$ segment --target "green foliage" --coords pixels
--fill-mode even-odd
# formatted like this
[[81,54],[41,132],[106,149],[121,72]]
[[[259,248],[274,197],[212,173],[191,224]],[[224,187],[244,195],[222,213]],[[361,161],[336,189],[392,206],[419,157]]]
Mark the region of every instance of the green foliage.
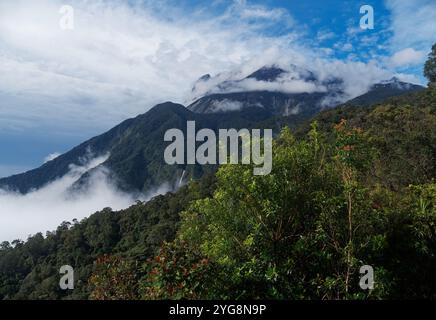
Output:
[[392,271],[392,297],[397,298],[421,299],[426,298],[436,299],[435,285],[436,281],[436,275],[433,271],[436,265],[436,183],[429,183],[421,185],[408,187],[402,197],[396,197],[391,209],[387,213],[388,217],[387,238],[389,245],[384,252],[383,258],[387,267]]
[[89,281],[90,285],[93,289],[90,296],[90,299],[97,300],[133,300],[138,296],[137,292],[138,280],[139,274],[135,262],[130,261],[114,256],[109,256],[105,255],[98,258],[95,264],[94,272]]
[[[345,299],[425,297],[434,297],[434,282],[429,282],[434,265],[434,210],[429,207],[435,202],[434,185],[413,187],[419,193],[407,191],[402,197],[403,202],[394,201],[400,196],[387,189],[376,185],[371,188],[365,186],[368,182],[367,175],[375,156],[368,136],[359,129],[350,127],[343,121],[336,126],[335,144],[327,143],[314,124],[306,140],[297,141],[286,128],[274,144],[273,171],[268,176],[253,176],[249,167],[230,165],[221,167],[217,174],[218,182],[213,197],[195,201],[182,215],[182,222],[175,242],[165,245],[160,255],[146,264],[147,274],[144,281],[143,298],[164,299],[197,298],[248,299],[258,298],[275,299]],[[364,265],[374,266],[376,281],[375,290],[365,291],[359,287],[359,268]],[[395,234],[402,229],[407,235],[407,243],[399,242]],[[407,255],[397,250],[397,246],[413,246]],[[419,266],[411,267],[417,257],[421,260]],[[404,223],[406,213],[410,223]],[[409,290],[402,291],[406,282]],[[208,261],[204,266],[199,261]]]
[[[144,261],[156,254],[163,241],[173,241],[179,220],[179,211],[187,207],[190,201],[210,195],[214,187],[214,176],[206,176],[201,180],[182,188],[178,192],[156,197],[148,203],[139,202],[127,209],[115,212],[108,208],[94,214],[80,222],[64,223],[54,232],[48,232],[45,238],[40,234],[31,237],[25,242],[15,241],[11,244],[5,242],[0,245],[0,299],[88,299],[91,292],[95,293],[94,298],[122,298],[125,290],[116,288],[107,292],[106,287],[99,291],[98,286],[104,284],[109,274],[104,272],[104,263],[111,263],[121,269],[130,267],[123,262]],[[59,270],[62,265],[72,265],[75,273],[75,289],[67,291],[59,290]],[[116,256],[119,260],[111,261],[106,255]],[[94,281],[89,285],[88,280],[92,274]]]
[[426,62],[424,68],[424,76],[428,79],[430,83],[435,83],[436,81],[436,44],[434,44]]
[[[321,279],[317,274],[329,264],[335,265],[338,271],[344,267],[342,254],[346,249],[347,243],[341,223],[346,215],[346,203],[343,186],[334,161],[329,146],[321,142],[322,138],[314,127],[308,141],[297,142],[286,129],[274,145],[273,170],[268,176],[252,176],[251,168],[240,166],[223,166],[218,173],[218,187],[213,198],[198,200],[183,215],[183,220],[178,239],[189,244],[190,249],[184,252],[201,252],[205,258],[213,262],[221,269],[223,282],[217,283],[216,287],[208,286],[216,298],[296,298],[313,297],[330,277],[325,271]],[[329,284],[328,292],[343,292],[343,281],[337,281]],[[325,248],[327,236],[334,237],[331,252]],[[332,273],[331,278],[339,279]],[[334,222],[336,226],[330,226]]]
[[[388,100],[381,104],[366,108],[362,107],[345,106],[324,112],[315,117],[321,131],[332,144],[335,137],[335,131],[331,129],[333,125],[338,123],[345,118],[349,127],[361,128],[376,151],[378,156],[373,163],[368,178],[373,182],[395,191],[399,191],[402,187],[412,184],[418,184],[431,181],[436,175],[436,87],[432,87],[422,92]],[[295,135],[302,139],[309,130],[309,124],[304,124]]]
[[[210,284],[218,285],[214,266],[198,252],[194,251],[183,241],[176,240],[174,243],[164,243],[157,256],[148,260],[145,266],[145,270],[147,274],[141,282],[140,296],[144,299],[193,299],[206,298],[213,299],[214,296],[208,295]],[[188,255],[185,253],[189,251]]]
[[[117,213],[107,208],[80,222],[65,223],[45,237],[38,234],[26,240],[0,244],[0,299],[226,299],[412,299],[419,298],[436,299],[436,206],[435,164],[436,90],[431,87],[425,91],[395,99],[367,108],[343,107],[320,114],[310,126],[297,131],[295,137],[286,127],[274,141],[272,173],[265,176],[253,176],[251,166],[223,165],[215,176],[208,176],[181,189],[176,193],[157,197],[145,204],[139,203]],[[58,288],[59,266],[69,264],[75,268],[76,290],[64,293]],[[359,288],[360,268],[363,264],[373,266],[375,273],[375,288],[369,291]]]

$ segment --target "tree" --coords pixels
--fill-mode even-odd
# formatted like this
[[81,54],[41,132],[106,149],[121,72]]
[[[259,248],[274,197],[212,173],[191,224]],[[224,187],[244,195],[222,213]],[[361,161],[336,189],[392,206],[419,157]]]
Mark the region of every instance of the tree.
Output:
[[7,241],[3,241],[0,245],[0,250],[7,250],[11,248],[11,244]]
[[89,280],[89,283],[93,289],[90,296],[90,299],[95,300],[135,300],[137,297],[137,284],[138,284],[136,263],[127,260],[117,256],[111,256],[105,255],[98,258],[95,264],[95,270]]
[[[182,222],[176,242],[161,253],[148,267],[149,272],[145,282],[145,297],[159,298],[246,299],[314,299],[364,298],[368,295],[358,287],[359,266],[371,263],[370,254],[383,238],[377,230],[379,222],[368,190],[360,185],[360,173],[366,170],[371,153],[360,130],[346,127],[346,123],[342,121],[338,128],[337,145],[329,145],[314,125],[306,140],[297,141],[286,128],[274,144],[273,169],[269,176],[253,176],[250,167],[234,165],[221,166],[217,174],[217,188],[212,198],[195,201],[189,209],[182,213]],[[383,287],[382,278],[372,296],[379,296]],[[220,281],[210,281],[211,277]],[[207,282],[207,291],[203,286]]]
[[436,81],[436,43],[432,46],[432,50],[428,57],[428,59],[425,64],[424,68],[424,72],[425,78],[426,76],[430,83],[435,83]]

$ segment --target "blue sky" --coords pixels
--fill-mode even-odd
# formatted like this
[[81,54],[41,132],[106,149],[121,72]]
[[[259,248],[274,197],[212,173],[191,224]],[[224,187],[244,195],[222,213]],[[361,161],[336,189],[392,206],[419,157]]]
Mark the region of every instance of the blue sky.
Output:
[[[278,63],[292,63],[314,69],[322,75],[343,76],[350,85],[349,96],[361,93],[372,83],[395,75],[405,80],[423,84],[422,67],[431,46],[436,40],[436,0],[339,1],[335,0],[198,1],[150,1],[127,1],[104,0],[91,2],[82,0],[68,1],[74,10],[74,30],[65,31],[59,28],[60,8],[66,2],[55,0],[18,0],[0,2],[0,160],[0,177],[41,165],[48,154],[64,152],[86,139],[103,132],[126,118],[145,112],[156,103],[168,100],[184,103],[190,102],[191,85],[204,73],[216,74],[222,72],[229,77],[248,73],[265,64]],[[360,14],[359,9],[364,3],[374,7],[375,18],[373,31],[359,29]]]

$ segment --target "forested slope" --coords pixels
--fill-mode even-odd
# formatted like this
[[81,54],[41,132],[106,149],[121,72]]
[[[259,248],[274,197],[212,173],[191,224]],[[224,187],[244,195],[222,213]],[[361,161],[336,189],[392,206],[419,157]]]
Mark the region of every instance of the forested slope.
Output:
[[[324,112],[313,119],[311,127],[305,125],[293,133],[285,129],[275,141],[273,152],[273,172],[266,176],[253,176],[250,166],[234,165],[221,166],[215,178],[210,176],[181,189],[176,193],[158,197],[146,204],[140,203],[120,212],[105,209],[80,222],[63,225],[45,238],[40,234],[29,238],[27,242],[3,243],[0,249],[0,298],[42,299],[60,298],[127,299],[232,298],[311,299],[436,298],[436,205],[435,166],[436,90],[434,86],[419,93],[392,99],[368,108],[347,106]],[[77,279],[75,290],[65,293],[58,289],[59,267],[65,263],[74,266]],[[364,265],[373,266],[375,273],[375,288],[371,292],[359,287],[359,268]]]

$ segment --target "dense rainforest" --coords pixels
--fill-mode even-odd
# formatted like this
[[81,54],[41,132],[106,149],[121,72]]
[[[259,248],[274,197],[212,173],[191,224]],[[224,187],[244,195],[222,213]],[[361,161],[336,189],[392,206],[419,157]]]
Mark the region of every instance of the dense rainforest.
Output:
[[[427,90],[384,101],[368,107],[344,106],[323,112],[298,128],[292,130],[285,126],[275,140],[273,148],[273,169],[269,176],[253,176],[250,165],[222,165],[215,174],[209,174],[172,193],[157,197],[146,203],[139,202],[127,209],[115,212],[107,208],[82,221],[64,222],[56,231],[32,236],[25,241],[4,242],[0,246],[0,299],[256,299],[393,299],[436,298],[436,186],[435,182],[436,132],[436,86],[432,83]],[[59,287],[59,267],[66,264],[73,266],[75,274],[75,290],[62,291]],[[360,268],[365,265],[373,266],[375,281],[373,290],[364,290],[359,286]]]

